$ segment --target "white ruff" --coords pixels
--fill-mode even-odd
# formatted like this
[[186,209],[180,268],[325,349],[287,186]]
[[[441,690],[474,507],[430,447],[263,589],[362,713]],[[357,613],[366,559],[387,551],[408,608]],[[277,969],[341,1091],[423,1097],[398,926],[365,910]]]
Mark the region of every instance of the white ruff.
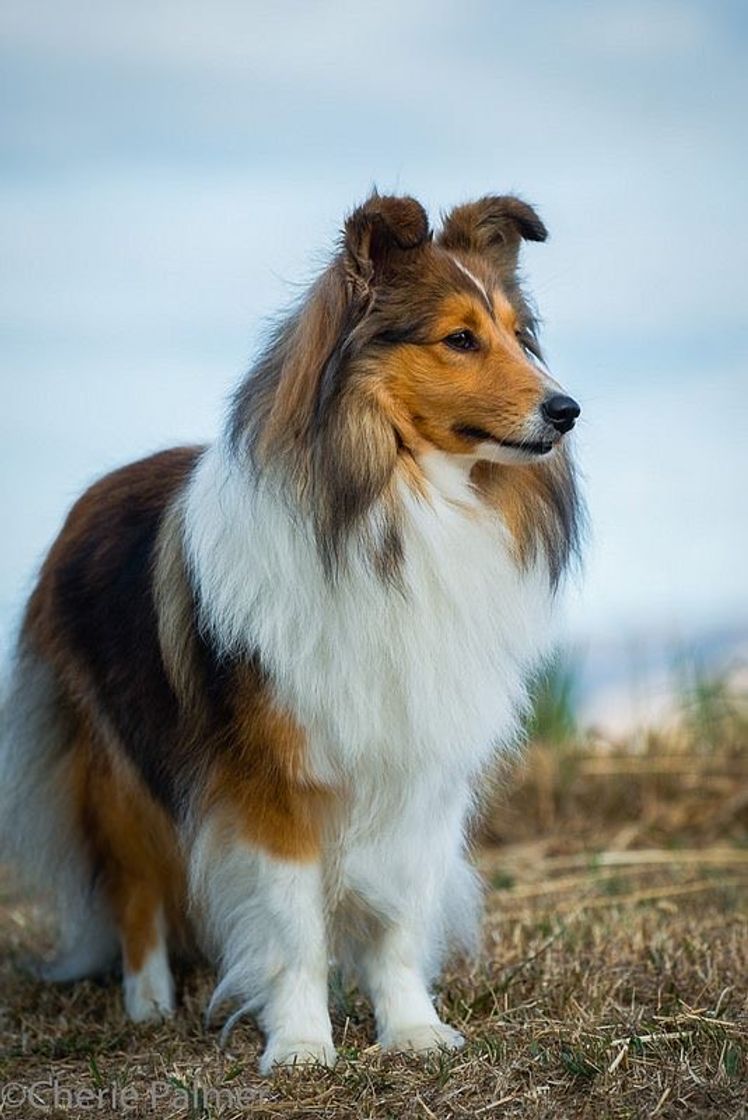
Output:
[[196,471],[187,499],[188,555],[207,623],[219,648],[258,654],[276,685],[276,695],[308,733],[313,774],[323,781],[371,774],[379,788],[388,772],[396,785],[426,767],[448,784],[472,779],[485,763],[494,744],[509,745],[515,737],[517,711],[524,705],[527,672],[549,648],[552,597],[544,563],[522,573],[512,557],[508,535],[498,517],[482,507],[469,487],[467,467],[437,453],[425,464],[430,482],[429,503],[418,499],[404,487],[404,592],[383,583],[354,543],[346,572],[333,584],[325,577],[310,528],[265,481],[257,484],[216,447],[208,452]]
[[[352,546],[346,567],[336,582],[326,579],[309,525],[285,503],[269,481],[255,481],[218,445],[201,460],[186,497],[187,551],[207,626],[220,649],[257,654],[274,682],[276,697],[307,733],[309,775],[346,791],[347,812],[328,838],[321,869],[327,925],[340,961],[354,968],[373,999],[382,1043],[445,1037],[424,987],[450,941],[469,945],[476,925],[478,890],[464,851],[465,825],[473,806],[480,776],[495,750],[514,746],[528,673],[549,647],[552,597],[545,563],[522,573],[512,558],[508,533],[499,518],[482,505],[469,484],[469,462],[434,453],[422,462],[429,484],[428,500],[418,499],[403,485],[404,587],[388,586],[373,571],[357,541]],[[273,1019],[271,971],[263,983],[258,951],[270,932],[257,911],[274,911],[276,891],[265,859],[261,875],[251,852],[218,840],[209,820],[194,846],[192,869],[196,903],[206,913],[213,941],[222,944],[223,984],[216,995],[233,994],[249,1007],[266,1006],[263,1020]],[[309,912],[287,917],[318,942],[318,915]],[[317,1008],[317,1031],[297,1036],[328,1045]],[[318,964],[309,962],[310,991]],[[280,884],[288,874],[276,860]]]

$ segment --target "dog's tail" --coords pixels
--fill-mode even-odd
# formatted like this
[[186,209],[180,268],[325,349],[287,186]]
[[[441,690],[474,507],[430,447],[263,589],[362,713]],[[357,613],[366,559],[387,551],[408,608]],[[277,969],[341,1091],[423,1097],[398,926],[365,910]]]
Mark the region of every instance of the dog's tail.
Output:
[[117,948],[114,924],[95,881],[95,875],[81,829],[79,808],[80,760],[75,754],[75,718],[52,668],[31,652],[22,648],[17,656],[0,708],[0,863],[7,864],[18,886],[50,907],[57,931],[58,956],[41,970],[51,979],[74,979],[100,971],[112,962]]

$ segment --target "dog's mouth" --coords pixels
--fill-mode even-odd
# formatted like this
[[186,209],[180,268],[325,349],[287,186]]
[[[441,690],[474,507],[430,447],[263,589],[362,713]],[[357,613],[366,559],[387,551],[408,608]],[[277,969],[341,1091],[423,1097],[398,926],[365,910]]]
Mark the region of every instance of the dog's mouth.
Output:
[[553,449],[557,441],[552,440],[524,441],[515,441],[498,438],[483,428],[467,425],[457,425],[454,430],[457,434],[466,438],[482,442],[490,442],[504,447],[531,455],[543,456],[549,454]]

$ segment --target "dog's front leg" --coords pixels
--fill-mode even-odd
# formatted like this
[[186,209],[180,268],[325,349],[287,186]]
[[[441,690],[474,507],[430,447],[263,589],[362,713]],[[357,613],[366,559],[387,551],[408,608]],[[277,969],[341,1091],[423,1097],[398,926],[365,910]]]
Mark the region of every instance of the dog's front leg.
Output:
[[438,798],[429,788],[421,791],[414,789],[409,803],[399,805],[383,826],[371,830],[368,840],[349,854],[346,870],[352,895],[362,901],[364,917],[345,952],[374,1006],[379,1042],[385,1049],[427,1051],[441,1047],[456,1048],[463,1044],[462,1035],[439,1019],[429,989],[447,949],[456,945],[468,946],[473,936],[478,897],[476,878],[464,857],[463,825],[468,803],[467,793],[458,789],[441,789]]
[[251,938],[264,935],[275,948],[269,954],[263,979],[264,999],[258,1018],[266,1036],[266,1045],[260,1064],[261,1072],[268,1073],[274,1065],[301,1065],[315,1063],[332,1066],[336,1060],[328,1008],[328,953],[325,926],[321,869],[318,864],[304,865],[290,863],[265,856],[263,860],[265,866],[257,899],[257,910],[260,928],[253,931]]
[[463,1037],[454,1029],[439,1019],[430,996],[422,961],[422,939],[414,924],[405,922],[381,930],[364,951],[360,960],[362,977],[374,1006],[379,1044],[385,1049],[401,1051],[408,1050],[423,1052],[444,1047],[455,1049],[463,1045]]
[[208,940],[220,962],[221,976],[208,1012],[228,998],[240,1004],[227,1022],[224,1035],[243,1014],[253,1013],[267,1038],[260,1064],[261,1073],[269,1073],[273,1067],[319,1063],[332,1067],[336,1059],[328,1008],[328,957],[321,867],[319,861],[301,862],[276,857],[236,838],[229,839],[218,830],[206,829],[193,852],[193,889],[198,905],[205,916]]

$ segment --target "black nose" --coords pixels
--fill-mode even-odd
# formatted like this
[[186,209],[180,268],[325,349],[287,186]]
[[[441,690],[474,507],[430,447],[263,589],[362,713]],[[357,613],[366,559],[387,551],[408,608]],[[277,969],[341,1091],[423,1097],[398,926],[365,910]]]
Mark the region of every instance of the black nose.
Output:
[[541,411],[545,419],[560,433],[565,433],[572,429],[581,411],[580,407],[576,401],[566,395],[556,394],[546,399],[541,406]]

